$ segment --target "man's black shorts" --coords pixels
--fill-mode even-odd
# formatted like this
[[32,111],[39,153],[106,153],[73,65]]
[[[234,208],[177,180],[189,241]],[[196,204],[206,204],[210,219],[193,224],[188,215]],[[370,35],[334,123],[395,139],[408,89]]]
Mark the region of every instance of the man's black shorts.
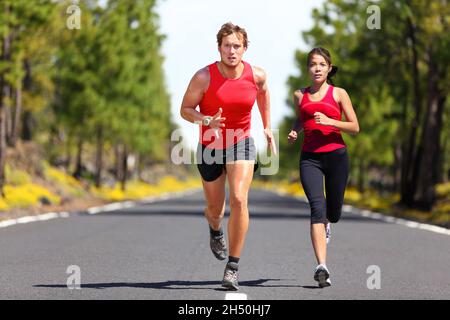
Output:
[[258,169],[258,165],[256,161],[256,150],[253,138],[249,137],[225,149],[211,149],[199,143],[197,150],[196,161],[197,159],[197,167],[203,179],[209,182],[216,180],[226,169],[225,164],[239,160],[255,160],[254,172]]

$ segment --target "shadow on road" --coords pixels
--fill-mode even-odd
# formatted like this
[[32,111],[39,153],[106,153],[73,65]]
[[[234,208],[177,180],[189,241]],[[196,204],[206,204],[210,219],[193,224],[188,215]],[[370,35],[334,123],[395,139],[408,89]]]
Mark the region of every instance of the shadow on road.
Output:
[[[170,281],[150,283],[115,282],[109,283],[99,283],[81,284],[81,288],[94,289],[121,288],[132,288],[155,289],[181,290],[192,289],[211,289],[219,291],[226,291],[226,289],[221,288],[221,281],[188,281],[170,280]],[[267,282],[274,281],[281,281],[281,279],[257,279],[259,280],[240,281],[240,287],[264,287],[283,288],[294,287],[311,289],[315,289],[320,287],[293,285],[288,285],[266,284]],[[57,288],[68,289],[67,285],[59,284],[39,284],[32,287],[41,288]],[[213,287],[204,287],[206,286],[215,286]]]

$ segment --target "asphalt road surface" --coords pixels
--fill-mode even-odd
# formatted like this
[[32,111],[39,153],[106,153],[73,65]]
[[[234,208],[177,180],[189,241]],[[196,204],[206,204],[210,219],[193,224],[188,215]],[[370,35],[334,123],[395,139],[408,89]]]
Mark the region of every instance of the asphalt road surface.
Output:
[[[73,213],[67,218],[16,225],[0,229],[0,299],[118,299],[223,300],[227,293],[220,286],[226,261],[217,261],[210,252],[208,227],[203,214],[203,195],[201,191],[189,195],[148,204],[141,204],[130,209],[95,214]],[[450,236],[365,218],[345,211],[339,223],[332,226],[332,238],[328,250],[327,264],[331,273],[332,287],[320,289],[312,277],[316,265],[309,234],[309,205],[295,198],[282,196],[266,191],[252,190],[250,194],[250,226],[244,251],[240,261],[240,290],[248,299],[291,300],[326,299],[448,299],[450,295]],[[81,283],[81,289],[68,289],[76,285],[77,276]],[[226,217],[230,213],[227,206]]]

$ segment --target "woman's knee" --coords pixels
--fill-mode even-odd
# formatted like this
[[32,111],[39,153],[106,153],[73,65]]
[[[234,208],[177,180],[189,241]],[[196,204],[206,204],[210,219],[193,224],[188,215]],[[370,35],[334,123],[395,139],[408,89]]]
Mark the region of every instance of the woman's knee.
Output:
[[327,204],[327,210],[326,214],[328,219],[331,223],[335,223],[339,221],[341,216],[343,202],[341,198],[337,199],[328,199]]
[[327,217],[328,221],[332,223],[336,223],[340,220],[341,214],[341,210],[335,210],[335,211],[327,213]]
[[324,199],[320,198],[318,199],[311,199],[309,203],[310,204],[311,214],[311,223],[313,224],[326,222],[326,204]]

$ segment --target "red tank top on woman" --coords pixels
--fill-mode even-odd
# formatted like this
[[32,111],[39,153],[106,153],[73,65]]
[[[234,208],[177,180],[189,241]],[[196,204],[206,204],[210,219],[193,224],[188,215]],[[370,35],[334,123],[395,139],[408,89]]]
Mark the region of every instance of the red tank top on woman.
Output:
[[341,121],[342,113],[342,109],[338,103],[333,99],[333,86],[329,85],[327,92],[321,101],[314,101],[310,99],[310,87],[306,88],[299,106],[301,119],[304,131],[304,139],[302,151],[309,152],[328,152],[345,147],[346,147],[345,143],[342,138],[340,130],[332,126],[327,126],[315,123],[314,112],[320,112],[324,114],[329,118]]
[[244,67],[242,74],[238,79],[230,79],[223,77],[218,68],[218,62],[209,65],[210,81],[208,88],[199,104],[200,111],[203,115],[214,116],[222,107],[222,116],[227,119],[222,122],[226,127],[218,129],[219,138],[215,137],[214,132],[210,127],[200,126],[200,143],[210,148],[223,149],[233,145],[246,138],[250,137],[251,119],[251,111],[256,99],[258,89],[255,83],[251,65],[243,61]]

